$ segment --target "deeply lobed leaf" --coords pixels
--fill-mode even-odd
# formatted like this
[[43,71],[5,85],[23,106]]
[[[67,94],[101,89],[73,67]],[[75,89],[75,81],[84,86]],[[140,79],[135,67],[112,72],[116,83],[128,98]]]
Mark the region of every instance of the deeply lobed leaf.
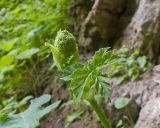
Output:
[[[107,96],[109,95],[110,88],[109,83],[109,79],[110,75],[117,67],[122,65],[123,64],[123,60],[119,58],[118,54],[117,54],[113,51],[111,51],[107,48],[102,48],[98,50],[93,57],[84,64],[79,67],[77,67],[74,71],[70,72],[72,74],[68,74],[65,78],[68,78],[69,81],[71,81],[69,88],[71,90],[73,97],[79,101],[82,98],[86,98],[84,99],[90,98],[96,95]],[[105,71],[104,69],[105,67]],[[66,80],[68,79],[64,79]]]
[[31,99],[31,103],[28,109],[25,111],[18,114],[11,113],[8,115],[8,119],[5,121],[0,121],[0,128],[37,128],[35,127],[39,125],[39,120],[46,114],[52,110],[58,107],[61,101],[58,101],[54,103],[53,104],[46,107],[43,107],[41,106],[48,102],[51,98],[51,96],[49,95],[44,95],[40,97],[32,100]]

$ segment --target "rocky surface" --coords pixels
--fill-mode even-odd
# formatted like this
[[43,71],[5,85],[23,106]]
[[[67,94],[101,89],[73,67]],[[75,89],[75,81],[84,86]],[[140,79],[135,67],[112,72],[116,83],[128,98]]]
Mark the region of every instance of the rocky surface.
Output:
[[[139,48],[144,53],[152,59],[154,58],[153,62],[157,63],[160,62],[160,5],[160,1],[158,0],[101,0],[88,0],[86,3],[86,0],[78,0],[82,4],[78,4],[72,8],[72,14],[76,14],[75,16],[77,20],[76,21],[75,26],[79,44],[82,46],[88,46],[93,49],[97,49],[101,47],[107,46],[116,48],[124,45],[128,46],[131,49],[135,49]],[[77,3],[79,2],[74,2]]]
[[73,28],[74,34],[77,38],[79,35],[79,33],[82,25],[87,16],[93,5],[94,1],[92,0],[70,0],[72,1],[71,4],[70,10],[70,14],[74,19],[74,23]]
[[139,115],[139,118],[135,126],[135,128],[160,128],[160,98],[156,98],[154,99],[153,99],[147,102],[145,106],[142,109]]
[[139,0],[139,5],[129,25],[128,25],[123,33],[122,39],[120,41],[122,44],[127,46],[132,49],[136,48],[140,48],[143,52],[144,53],[150,57],[155,59],[154,61],[158,62],[159,61],[160,53],[160,1],[158,0]]
[[122,31],[129,22],[131,17],[134,13],[134,11],[136,7],[136,1],[134,0],[131,3],[130,0],[95,0],[94,4],[83,23],[82,23],[79,36],[79,43],[84,46],[90,45],[95,49],[102,46],[109,46],[113,45],[114,40],[119,36]]
[[[123,85],[116,85],[116,81],[115,79],[111,80],[112,89],[111,98],[111,102],[104,102],[103,106],[107,115],[112,123],[113,127],[114,128],[115,128],[119,120],[123,120],[124,124],[124,128],[160,128],[160,119],[159,121],[160,113],[160,83],[154,80],[160,80],[160,79],[157,79],[160,74],[160,65],[158,65],[154,67],[152,72],[150,72],[143,74],[142,79],[137,81],[129,82]],[[60,108],[54,112],[51,112],[47,117],[41,124],[40,128],[44,128],[46,126],[49,128],[64,128],[65,124],[66,124],[65,119],[68,114],[77,111],[80,106],[74,104],[74,107],[72,107],[73,104],[70,105],[65,107]],[[95,119],[95,113],[91,110],[92,109],[87,107],[88,110],[78,119],[71,123],[70,126],[72,128],[85,128],[83,127],[90,128],[101,128],[99,124]],[[55,81],[51,87],[51,88],[45,90],[45,93],[49,93],[47,92],[53,93],[54,97],[53,102],[60,99],[64,101],[64,102],[68,100],[70,96],[67,90],[66,86],[61,86],[57,85],[58,81]],[[115,109],[114,105],[113,105],[115,100],[122,96],[129,97],[130,101],[129,105],[124,108],[119,110]]]
[[[127,115],[127,113],[130,113],[130,115],[134,124],[136,124],[135,127],[136,128],[159,128],[160,126],[160,122],[159,118],[160,114],[160,83],[154,80],[158,78],[159,78],[160,74],[159,69],[160,71],[160,64],[153,69],[153,72],[148,73],[144,74],[141,80],[133,82],[129,82],[126,84],[119,86],[117,86],[115,80],[112,80],[111,85],[113,85],[112,88],[112,92],[111,97],[112,101],[110,104],[111,107],[106,106],[106,110],[112,113],[111,119],[116,119],[113,117],[121,118],[123,114],[124,115]],[[129,107],[128,105],[128,111],[120,111],[118,115],[114,108],[113,110],[113,104],[116,99],[121,96],[125,96],[128,97],[131,101],[132,107]],[[117,122],[117,120],[114,121]],[[121,116],[120,114],[121,112]]]

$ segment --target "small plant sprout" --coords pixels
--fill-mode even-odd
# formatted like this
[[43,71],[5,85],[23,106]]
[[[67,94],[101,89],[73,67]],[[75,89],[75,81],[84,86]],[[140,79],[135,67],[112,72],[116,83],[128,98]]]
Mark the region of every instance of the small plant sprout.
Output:
[[129,103],[129,99],[125,97],[120,97],[117,99],[116,100],[114,103],[115,108],[117,109],[121,109],[126,107]]
[[124,55],[124,52],[118,51],[119,52],[112,51],[108,48],[102,48],[97,51],[92,57],[92,58],[85,62],[81,64],[78,64],[78,52],[76,42],[74,36],[66,30],[62,31],[60,30],[58,33],[54,43],[52,44],[46,43],[47,46],[49,46],[52,52],[54,61],[57,67],[63,72],[63,77],[61,78],[65,81],[69,81],[70,83],[68,87],[71,93],[74,100],[78,102],[85,100],[88,101],[91,106],[98,116],[104,128],[111,128],[111,125],[104,112],[97,102],[95,97],[98,96],[105,97],[109,97],[110,92],[111,88],[109,84],[109,79],[114,76],[122,70],[123,70],[126,65],[126,62],[128,58]]
[[[111,51],[110,52],[108,48],[103,48],[96,52],[95,54],[90,60],[83,64],[81,64],[78,66],[73,65],[76,64],[78,59],[78,52],[76,43],[75,39],[72,34],[65,30],[63,31],[60,30],[57,35],[57,36],[53,45],[48,43],[45,44],[50,47],[53,55],[53,58],[58,68],[64,72],[65,76],[65,77],[62,78],[67,81],[70,81],[69,89],[72,95],[75,100],[79,101],[82,99],[84,99],[88,101],[97,114],[100,120],[105,128],[111,128],[111,125],[105,114],[100,106],[98,105],[96,99],[95,101],[95,96],[98,95],[104,96],[108,96],[110,88],[109,84],[108,83],[108,78],[110,74],[114,71],[115,67],[120,65],[122,61],[119,61],[118,55]],[[104,67],[108,67],[107,72],[103,72],[103,68],[106,68]]]
[[[134,122],[132,117],[127,106],[129,105],[130,101],[127,97],[122,97],[124,96],[117,98],[114,103],[114,106],[117,110],[124,109],[126,114],[128,115],[124,115],[122,119],[119,121],[122,121],[122,125],[124,120],[125,120],[129,123],[131,128],[134,128]],[[119,124],[120,126],[120,122],[118,122],[117,126]]]

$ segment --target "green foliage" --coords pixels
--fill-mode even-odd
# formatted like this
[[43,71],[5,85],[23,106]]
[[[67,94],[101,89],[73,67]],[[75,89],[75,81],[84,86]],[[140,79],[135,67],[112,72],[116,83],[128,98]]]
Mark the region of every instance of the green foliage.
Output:
[[115,108],[117,109],[121,109],[125,107],[129,104],[129,99],[125,97],[120,97],[117,99],[116,100],[114,103]]
[[[100,119],[102,123],[105,128],[111,128],[110,122],[109,122],[100,106],[98,105],[96,100],[95,99],[96,95],[103,97],[109,97],[109,95],[111,88],[109,84],[109,82],[110,78],[122,76],[123,78],[120,82],[124,81],[126,78],[130,78],[134,79],[138,77],[140,74],[141,69],[145,70],[145,66],[147,65],[147,62],[145,57],[136,57],[140,54],[138,53],[140,52],[136,51],[131,55],[130,56],[128,51],[129,50],[124,47],[122,48],[118,51],[117,52],[109,50],[109,48],[102,48],[97,51],[93,56],[93,57],[86,62],[82,64],[66,63],[66,62],[70,61],[70,57],[72,55],[74,55],[74,51],[69,57],[69,58],[65,58],[63,54],[67,52],[68,51],[68,47],[66,46],[66,42],[69,43],[69,41],[64,39],[67,36],[63,36],[59,34],[57,35],[61,37],[60,38],[56,40],[56,45],[54,46],[55,45],[48,44],[46,45],[50,46],[52,51],[54,60],[55,62],[59,64],[55,64],[62,70],[64,74],[62,78],[63,80],[68,81],[70,82],[69,87],[68,87],[75,101],[81,101],[81,99],[87,100],[95,111]],[[129,102],[130,101],[126,98],[120,98],[115,102],[115,106],[119,109],[125,107]],[[62,48],[62,50],[61,47],[57,47],[55,46],[57,45],[62,45],[60,44],[64,44]],[[61,49],[60,51],[59,48]]]
[[69,115],[67,115],[65,122],[66,120],[66,124],[65,128],[69,128],[69,124],[80,117],[84,112],[85,111],[77,111]]
[[[28,94],[34,93],[36,96],[38,92],[35,87],[38,83],[38,85],[43,84],[39,82],[46,81],[45,75],[49,73],[50,64],[48,60],[48,50],[43,45],[45,41],[54,40],[56,33],[59,29],[65,29],[72,23],[72,19],[68,16],[68,8],[71,0],[22,0],[24,1],[16,0],[11,1],[7,0],[1,0],[0,3],[0,53],[0,127],[7,128],[15,128],[24,127],[28,128],[35,127],[40,122],[38,122],[41,117],[57,106],[59,102],[43,109],[42,109],[41,105],[48,102],[51,97],[47,95],[31,101],[32,102],[29,108],[24,112],[18,114],[16,113],[22,111],[26,103],[31,97],[27,97],[21,101],[16,101],[15,99],[20,99]],[[8,97],[12,97],[9,100]]]
[[[119,83],[129,79],[135,80],[135,78],[138,78],[142,72],[146,71],[150,64],[148,63],[147,62],[147,58],[144,56],[139,56],[137,49],[133,54],[129,54],[128,49],[124,47],[117,51],[112,51],[107,48],[102,48],[98,50],[92,58],[83,64],[76,65],[72,65],[64,70],[64,75],[62,79],[66,81],[70,81],[70,83],[69,88],[75,99],[79,101],[82,98],[87,98],[95,96],[100,94],[103,97],[108,97],[111,88],[109,84],[109,79],[114,77],[118,78]],[[121,78],[126,78],[122,80]]]
[[[31,103],[28,109],[23,112],[19,113],[12,112],[12,111],[8,113],[6,120],[0,120],[0,128],[37,128],[35,127],[39,125],[39,120],[45,115],[52,110],[57,108],[59,105],[61,101],[58,101],[54,103],[53,104],[46,107],[41,107],[51,99],[51,96],[49,95],[44,95],[38,98],[34,98],[36,99],[31,100]],[[13,105],[8,105],[2,110],[7,111],[5,110],[10,109],[10,106],[12,107]],[[0,114],[1,116],[1,112]]]
[[[67,73],[68,69],[64,70],[64,72],[67,76],[61,78],[67,81],[71,81],[69,88],[74,98],[79,101],[82,98],[86,99],[94,97],[99,94],[103,97],[107,97],[109,96],[109,92],[111,88],[109,84],[109,79],[114,72],[119,69],[124,65],[123,59],[118,57],[120,56],[119,55],[115,53],[117,52],[112,51],[107,48],[100,48],[91,59],[86,62],[87,63],[82,64],[73,71],[73,70],[70,72],[68,73],[72,73],[70,75]],[[69,67],[71,69],[75,69],[70,67]]]
[[48,43],[46,43],[46,46],[49,46],[52,52],[53,58],[55,63],[60,70],[64,69],[67,66],[72,64],[76,64],[78,61],[78,50],[75,38],[73,35],[66,30],[60,31],[62,30],[58,31],[55,41],[54,40],[53,45]]
[[121,57],[124,57],[125,59],[125,66],[123,66],[121,70],[117,73],[115,73],[115,77],[119,78],[118,79],[117,84],[120,84],[126,81],[127,80],[131,80],[133,81],[139,79],[141,74],[148,70],[151,66],[151,64],[149,60],[148,60],[146,56],[142,56],[140,55],[140,51],[138,50],[136,50],[131,54],[127,48],[126,47],[122,47],[119,51],[119,55],[120,53]]
[[[43,45],[45,41],[54,40],[56,33],[59,29],[64,29],[68,27],[72,22],[72,18],[69,17],[68,12],[68,8],[71,0],[22,0],[24,1],[18,0],[1,0],[0,3],[0,45],[0,102],[11,96],[16,98],[19,93],[25,95],[29,93],[34,93],[34,87],[36,83],[31,82],[37,80],[31,80],[33,70],[36,70],[33,68],[37,68],[37,71],[42,70],[42,66],[46,68],[43,68],[47,71],[50,66],[49,64],[44,64],[48,62],[48,53],[47,49]],[[44,71],[41,75],[45,75]],[[27,81],[27,86],[25,85]],[[36,65],[38,62],[38,66]],[[36,76],[36,74],[33,75]]]
[[123,124],[123,120],[119,120],[116,126],[116,128],[124,128]]
[[26,102],[32,98],[32,96],[28,96],[26,97],[21,101],[19,101],[19,102],[14,99],[15,98],[11,98],[8,100],[4,100],[2,104],[4,107],[5,108],[0,109],[0,121],[6,121],[8,119],[8,115],[11,113],[16,112],[14,111],[18,111],[28,103]]
[[34,54],[38,53],[40,49],[36,48],[30,48],[32,49],[28,49],[22,52],[18,55],[15,57],[18,59],[31,59],[31,58]]

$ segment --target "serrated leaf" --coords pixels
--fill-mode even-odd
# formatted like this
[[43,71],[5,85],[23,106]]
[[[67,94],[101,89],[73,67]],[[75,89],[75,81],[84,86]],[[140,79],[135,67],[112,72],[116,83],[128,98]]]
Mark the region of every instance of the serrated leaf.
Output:
[[[67,72],[71,74],[70,75],[68,74],[69,77],[64,77],[67,79],[71,81],[69,88],[70,89],[73,96],[75,98],[79,101],[82,97],[86,99],[87,98],[101,94],[99,95],[103,96],[108,96],[110,91],[110,87],[108,83],[109,80],[108,77],[107,73],[109,73],[114,70],[113,69],[112,67],[111,64],[116,65],[121,65],[120,61],[116,58],[118,57],[113,51],[109,51],[109,49],[107,48],[102,48],[97,51],[94,56],[83,65],[82,65],[79,67],[78,67],[71,72]],[[105,66],[111,69],[109,72],[102,73],[104,72],[100,70]],[[114,62],[117,61],[117,63]]]
[[78,68],[82,67],[82,65],[80,64],[75,64],[73,65],[68,66],[63,70],[63,74],[61,78],[61,79],[65,81],[71,81],[71,74]]

